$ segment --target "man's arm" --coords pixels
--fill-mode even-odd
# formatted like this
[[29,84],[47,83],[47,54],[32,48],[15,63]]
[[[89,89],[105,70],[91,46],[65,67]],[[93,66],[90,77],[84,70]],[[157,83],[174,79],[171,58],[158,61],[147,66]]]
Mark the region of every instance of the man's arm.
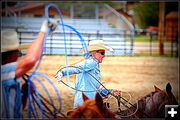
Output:
[[50,21],[49,22],[45,20],[42,25],[39,33],[38,34],[38,35],[34,41],[28,49],[27,53],[22,59],[17,62],[15,75],[16,77],[20,77],[25,73],[34,67],[34,66],[39,59],[41,55],[43,45],[45,34],[47,31],[49,26],[52,26],[53,29],[50,32],[54,31],[58,24],[57,21],[58,23],[58,21],[50,19]]
[[35,40],[28,49],[27,53],[23,58],[18,61],[16,68],[16,77],[20,77],[21,76],[32,68],[36,63],[39,59],[42,51],[43,41],[44,41],[45,33],[43,32],[39,32],[38,35]]

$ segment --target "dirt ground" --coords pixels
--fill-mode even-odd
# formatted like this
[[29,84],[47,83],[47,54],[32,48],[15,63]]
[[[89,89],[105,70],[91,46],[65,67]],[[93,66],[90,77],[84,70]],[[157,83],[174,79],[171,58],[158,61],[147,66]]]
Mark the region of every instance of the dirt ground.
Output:
[[[179,77],[178,60],[177,58],[153,57],[105,57],[103,63],[100,64],[101,74],[101,81],[104,82],[106,87],[111,89],[115,89],[123,91],[128,92],[132,95],[133,99],[137,100],[149,93],[154,91],[154,84],[161,89],[165,89],[167,83],[169,82],[172,86],[172,90],[177,100],[178,98],[179,83],[178,81]],[[61,112],[65,114],[69,110],[73,109],[73,102],[74,94],[72,94],[69,88],[63,84],[58,82],[54,77],[59,68],[66,65],[64,56],[44,56],[42,60],[39,68],[37,72],[40,72],[50,78],[57,88],[60,93],[60,96],[62,100],[62,107]],[[55,106],[59,106],[57,95],[54,91],[53,87],[49,84],[47,80],[41,80],[44,84],[49,92],[54,102]],[[68,64],[71,65],[83,59],[83,56],[68,56]],[[43,90],[40,84],[34,80],[36,86],[39,91],[43,96],[48,96]],[[75,76],[71,76],[71,83],[73,87],[73,85]],[[68,83],[66,79],[64,81]],[[27,107],[25,111],[27,113]]]

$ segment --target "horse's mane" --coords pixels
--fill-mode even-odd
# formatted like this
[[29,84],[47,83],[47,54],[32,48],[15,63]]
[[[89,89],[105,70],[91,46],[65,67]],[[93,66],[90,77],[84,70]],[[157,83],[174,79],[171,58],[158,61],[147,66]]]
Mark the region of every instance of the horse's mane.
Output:
[[78,107],[77,108],[72,110],[67,113],[68,118],[115,118],[115,114],[108,110],[104,104],[103,105],[103,101],[101,97],[97,91],[95,99],[91,99],[87,98],[87,97],[83,92],[82,94],[84,101],[83,105]]

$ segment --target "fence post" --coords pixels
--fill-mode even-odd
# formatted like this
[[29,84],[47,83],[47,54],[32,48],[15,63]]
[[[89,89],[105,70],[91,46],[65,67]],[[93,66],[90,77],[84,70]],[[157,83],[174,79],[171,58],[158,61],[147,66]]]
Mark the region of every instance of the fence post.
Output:
[[99,30],[97,30],[97,34],[96,38],[99,39]]
[[[21,37],[21,32],[19,32],[19,44],[21,45],[22,42]],[[18,56],[22,56],[22,54],[21,49],[18,54]],[[18,34],[18,29],[16,31]]]
[[159,31],[158,35],[159,45],[159,51],[160,55],[164,55],[164,46],[163,42],[164,36],[164,23],[165,9],[165,3],[164,2],[160,2],[159,7]]
[[72,45],[71,47],[72,43],[72,32],[70,32],[70,37],[69,50],[71,56],[72,54]]
[[150,57],[152,54],[152,38],[153,36],[152,31],[150,31]]
[[52,41],[53,39],[52,38],[53,34],[51,34],[50,45],[50,55],[52,55],[52,49],[53,51],[52,43],[53,45]]
[[134,43],[135,30],[134,28],[132,31],[131,29],[131,55],[133,56]]
[[127,36],[126,38],[127,34],[126,35],[127,31],[125,29],[124,31],[124,35],[123,33],[124,41],[124,51],[125,57],[127,55],[126,42]]
[[88,34],[88,41],[87,45],[89,45],[91,34]]
[[179,40],[178,35],[178,31],[176,34],[176,40],[175,38],[176,43],[175,41],[176,47],[176,55],[174,56],[178,57],[179,51],[179,46],[178,42],[179,44],[178,40],[179,42],[178,38]]

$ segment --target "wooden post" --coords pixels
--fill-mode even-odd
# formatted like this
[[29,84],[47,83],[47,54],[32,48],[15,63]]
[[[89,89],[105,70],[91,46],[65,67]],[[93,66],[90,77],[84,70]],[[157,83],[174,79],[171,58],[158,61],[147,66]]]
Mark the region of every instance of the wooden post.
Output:
[[165,3],[164,2],[160,2],[159,5],[159,26],[158,24],[159,30],[158,34],[159,46],[159,53],[160,55],[164,55],[164,46],[163,42],[164,38],[164,26],[165,20],[164,22],[165,14]]

